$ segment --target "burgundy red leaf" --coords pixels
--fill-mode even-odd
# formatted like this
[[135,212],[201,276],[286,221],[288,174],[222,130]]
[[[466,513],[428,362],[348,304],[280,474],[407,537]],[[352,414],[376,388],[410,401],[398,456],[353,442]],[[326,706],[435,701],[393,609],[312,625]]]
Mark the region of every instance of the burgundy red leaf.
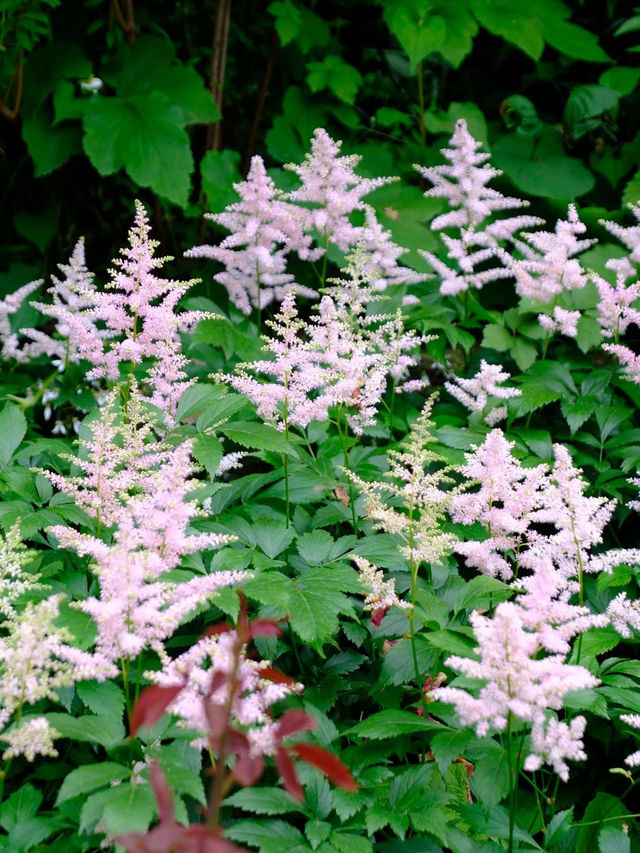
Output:
[[184,685],[166,687],[153,684],[142,692],[135,705],[131,716],[130,725],[131,734],[135,735],[142,726],[150,727],[160,720],[167,708],[183,689]]
[[291,750],[302,760],[314,766],[327,776],[330,781],[342,788],[353,791],[358,790],[358,786],[345,764],[336,756],[319,746],[307,743],[292,744]]

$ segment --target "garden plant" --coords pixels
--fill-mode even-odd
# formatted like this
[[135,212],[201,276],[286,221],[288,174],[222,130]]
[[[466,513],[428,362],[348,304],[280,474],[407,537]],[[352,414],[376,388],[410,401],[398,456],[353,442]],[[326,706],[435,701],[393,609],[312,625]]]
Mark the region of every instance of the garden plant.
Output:
[[640,197],[640,11],[624,3],[498,0],[152,3],[129,0],[0,0],[3,269],[0,282],[0,850],[10,853],[243,853],[513,853],[640,853]]

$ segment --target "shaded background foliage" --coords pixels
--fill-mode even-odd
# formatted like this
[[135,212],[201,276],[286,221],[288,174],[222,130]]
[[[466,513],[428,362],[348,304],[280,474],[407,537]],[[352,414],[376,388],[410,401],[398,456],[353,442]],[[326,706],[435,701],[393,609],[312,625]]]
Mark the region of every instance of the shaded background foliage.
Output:
[[[432,164],[459,116],[492,151],[493,162],[505,171],[504,186],[537,197],[541,214],[551,218],[577,197],[586,223],[598,233],[597,218],[636,196],[640,186],[637,55],[640,20],[629,2],[585,3],[548,0],[526,5],[517,0],[459,0],[313,3],[296,0],[145,3],[128,0],[7,0],[2,4],[0,74],[2,141],[0,152],[3,190],[0,205],[4,238],[0,259],[6,292],[31,276],[49,273],[82,234],[87,236],[89,261],[98,269],[105,267],[129,220],[133,197],[140,196],[153,212],[154,227],[166,250],[177,256],[203,236],[202,210],[220,210],[234,195],[231,184],[246,171],[251,155],[258,152],[272,165],[301,160],[313,128],[321,125],[364,155],[363,170],[370,174],[398,174],[417,184],[413,163]],[[424,225],[437,211],[437,201],[424,199],[412,187],[379,190],[375,201],[380,219],[408,249],[436,247]],[[289,176],[274,168],[274,175],[284,186]],[[103,86],[91,90],[94,74]],[[413,265],[423,263],[413,251]]]

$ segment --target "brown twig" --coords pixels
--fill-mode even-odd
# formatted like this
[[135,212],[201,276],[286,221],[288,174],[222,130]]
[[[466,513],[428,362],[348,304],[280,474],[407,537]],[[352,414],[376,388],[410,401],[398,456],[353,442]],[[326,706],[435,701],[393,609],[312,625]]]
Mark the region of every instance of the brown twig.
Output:
[[127,42],[130,46],[134,44],[136,37],[135,17],[134,15],[133,0],[124,0],[125,5],[126,15],[122,12],[119,4],[119,0],[112,0],[112,7],[119,25],[125,34]]
[[[218,5],[214,30],[211,59],[209,87],[218,108],[222,113],[222,106],[230,16],[231,8],[231,0],[219,0]],[[207,131],[205,150],[219,150],[221,142],[221,120],[209,125]]]
[[243,174],[248,172],[252,155],[253,155],[260,124],[264,111],[272,71],[275,58],[279,44],[279,38],[274,28],[271,34],[268,56],[261,83],[253,121],[246,146],[243,162]]
[[[17,117],[20,110],[23,90],[23,75],[22,52],[20,52],[15,62],[13,71],[6,90],[0,103],[0,113],[10,121],[14,121]],[[12,108],[7,107],[6,102],[14,85],[15,80],[15,97],[14,104]]]

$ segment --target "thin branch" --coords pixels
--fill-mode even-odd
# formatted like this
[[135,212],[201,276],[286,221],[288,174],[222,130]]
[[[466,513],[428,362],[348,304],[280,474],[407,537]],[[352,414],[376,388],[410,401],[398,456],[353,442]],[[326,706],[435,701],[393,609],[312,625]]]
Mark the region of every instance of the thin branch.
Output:
[[264,112],[274,61],[279,45],[279,39],[274,28],[271,34],[268,56],[262,79],[253,120],[246,147],[243,162],[243,174],[248,172],[252,155],[253,155],[260,124]]
[[[222,113],[222,106],[230,16],[231,8],[231,0],[219,0],[214,31],[211,59],[209,87],[218,108]],[[221,120],[208,125],[205,150],[219,150],[221,142]]]

